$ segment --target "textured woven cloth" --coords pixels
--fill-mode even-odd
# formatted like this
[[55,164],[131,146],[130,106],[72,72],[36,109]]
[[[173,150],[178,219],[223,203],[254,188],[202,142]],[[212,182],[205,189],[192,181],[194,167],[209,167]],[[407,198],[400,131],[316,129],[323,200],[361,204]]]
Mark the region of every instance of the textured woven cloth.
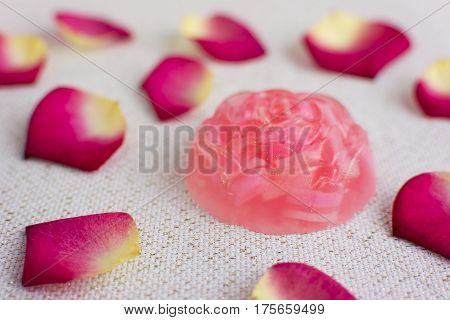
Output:
[[[450,42],[443,39],[444,31],[450,29],[450,6],[417,23],[443,4],[444,0],[416,1],[333,1],[254,1],[246,0],[224,1],[186,1],[52,0],[40,1],[38,8],[28,0],[1,0],[17,12],[0,4],[0,29],[5,32],[39,34],[49,42],[49,60],[41,77],[35,86],[0,87],[0,298],[8,299],[248,299],[257,280],[268,267],[279,261],[306,262],[331,275],[361,299],[449,299],[449,261],[427,250],[391,236],[391,206],[397,190],[411,176],[426,171],[450,171],[450,124],[448,120],[427,118],[420,113],[412,97],[413,81],[432,60],[450,55]],[[153,124],[161,128],[144,98],[129,88],[137,88],[148,71],[164,54],[189,52],[203,58],[213,72],[215,84],[210,97],[200,108],[182,119],[193,126],[212,113],[221,100],[238,91],[283,88],[296,91],[312,91],[317,89],[340,100],[360,125],[367,130],[374,153],[377,177],[377,192],[366,208],[350,222],[335,228],[306,235],[272,236],[254,233],[239,227],[221,224],[196,207],[176,173],[140,173],[138,163],[138,126]],[[20,283],[25,247],[24,226],[54,219],[107,211],[125,211],[133,215],[141,231],[142,255],[104,275],[63,284],[23,289]],[[86,173],[50,163],[22,159],[27,123],[34,106],[44,94],[58,85],[71,85],[119,100],[128,122],[126,144],[96,173]],[[383,18],[405,28],[418,24],[408,32],[413,42],[412,50],[388,67],[373,81],[345,75],[329,83],[336,74],[317,69],[299,43],[300,34],[330,10],[343,8],[373,19]],[[186,13],[206,14],[217,11],[227,12],[245,20],[267,45],[268,53],[263,59],[241,64],[217,63],[183,45],[177,39],[179,19]],[[67,48],[24,18],[53,33],[55,28],[52,18],[54,11],[61,8],[101,14],[128,25],[135,33],[134,41],[102,50],[82,52],[83,57]],[[180,125],[174,120],[169,126]]]

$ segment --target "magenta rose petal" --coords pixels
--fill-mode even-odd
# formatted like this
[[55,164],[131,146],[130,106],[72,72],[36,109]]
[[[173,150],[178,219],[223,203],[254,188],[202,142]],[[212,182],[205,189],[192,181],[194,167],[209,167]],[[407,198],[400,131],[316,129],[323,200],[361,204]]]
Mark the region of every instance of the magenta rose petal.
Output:
[[182,19],[181,30],[183,36],[194,41],[207,53],[211,56],[219,60],[228,61],[243,61],[253,59],[261,56],[265,54],[265,50],[262,44],[250,29],[240,22],[228,16],[219,14],[206,17],[187,16]]
[[278,263],[269,268],[256,285],[252,293],[252,299],[259,300],[356,300],[356,298],[344,287],[332,278],[314,267],[301,263]]
[[418,102],[425,114],[435,117],[450,117],[450,58],[437,61],[430,66],[429,66],[425,73],[417,83],[415,90],[416,97]]
[[167,120],[178,116],[189,111],[203,102],[210,92],[212,85],[212,76],[209,70],[200,62],[192,58],[181,56],[169,56],[160,61],[156,67],[152,70],[141,86],[148,96],[157,116],[161,120]]
[[66,165],[87,171],[92,171],[97,169],[112,156],[121,145],[124,139],[125,127],[125,119],[117,102],[76,89],[60,87],[51,91],[40,102],[33,112],[29,123],[25,154],[25,158],[38,158]]
[[32,36],[24,36],[0,34],[0,85],[6,85],[27,84],[35,82],[45,62],[46,58],[47,47],[44,41],[40,38]]
[[31,286],[56,283],[63,283],[71,280],[93,276],[108,272],[120,264],[140,254],[139,235],[138,230],[133,219],[129,214],[121,212],[112,212],[69,218],[31,225],[26,227],[26,252],[22,280],[22,286]]
[[124,41],[131,38],[131,33],[126,28],[98,17],[96,17],[70,12],[62,11],[55,14],[55,19],[60,32],[71,44],[85,48],[94,48],[103,47],[118,42]]
[[369,78],[373,78],[387,65],[407,50],[410,46],[410,41],[398,28],[388,23],[379,21],[366,21],[349,13],[343,12],[334,12],[327,16],[310,30],[304,37],[304,41],[313,58],[319,66],[325,69]]
[[450,173],[446,172],[433,172],[431,173],[424,173],[414,177],[407,181],[402,187],[398,193],[394,202],[392,219],[394,236],[408,240],[416,244],[438,253],[450,259]]

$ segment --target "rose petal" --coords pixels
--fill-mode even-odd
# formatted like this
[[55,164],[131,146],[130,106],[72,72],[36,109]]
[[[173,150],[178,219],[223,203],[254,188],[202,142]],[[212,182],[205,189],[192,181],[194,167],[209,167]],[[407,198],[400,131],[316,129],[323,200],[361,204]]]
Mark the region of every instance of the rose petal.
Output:
[[55,16],[57,24],[62,35],[71,43],[80,47],[87,48],[95,48],[102,47],[131,38],[131,34],[127,29],[123,27],[97,17],[90,16],[69,12],[58,12]]
[[45,62],[47,47],[45,43],[41,38],[29,36],[17,36],[0,34],[0,85],[8,85],[33,83],[36,79]]
[[243,24],[225,15],[218,14],[206,18],[191,16],[183,18],[181,26],[181,33],[187,38],[195,41],[203,50],[216,59],[227,61],[242,61],[256,58],[265,54],[265,49],[255,35]]
[[261,300],[355,300],[356,298],[345,288],[332,278],[324,273],[313,267],[302,263],[278,263],[269,268],[257,284],[252,293],[252,299]]
[[94,95],[76,89],[60,87],[50,92],[44,97],[33,112],[29,125],[25,154],[26,158],[33,157],[52,161],[88,171],[97,170],[123,143],[125,128],[125,120],[118,103],[105,98]]
[[198,61],[191,58],[179,56],[170,56],[163,59],[150,73],[142,85],[142,87],[149,97],[156,113],[160,120],[167,120],[182,114],[197,106],[205,100],[211,90],[212,84],[212,76],[208,69]]
[[393,232],[394,236],[405,239],[438,253],[450,259],[450,173],[438,172],[424,173],[414,177],[407,181],[400,190],[397,195],[393,207]]
[[441,117],[450,117],[450,58],[439,60],[432,64],[426,71],[422,78],[417,82],[416,89],[416,97],[421,107],[426,114],[430,116]]
[[348,13],[342,12],[336,12],[329,15],[310,30],[303,39],[312,56],[320,67],[326,69],[369,78],[374,78],[381,69],[408,49],[410,45],[408,38],[397,28],[385,22],[375,22],[365,21]]
[[55,283],[62,283],[75,279],[98,275],[111,271],[115,267],[140,254],[139,235],[135,222],[129,214],[121,212],[113,212],[90,215],[58,220],[32,225],[26,227],[26,253],[22,281],[23,286],[30,286]]

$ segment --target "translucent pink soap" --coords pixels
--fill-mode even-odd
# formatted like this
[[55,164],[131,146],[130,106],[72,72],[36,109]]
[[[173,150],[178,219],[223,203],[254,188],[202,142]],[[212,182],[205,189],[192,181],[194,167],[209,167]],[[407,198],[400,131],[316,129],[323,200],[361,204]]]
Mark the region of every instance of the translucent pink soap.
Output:
[[353,121],[346,109],[335,99],[318,94],[294,93],[283,90],[268,90],[259,92],[242,92],[229,97],[217,109],[213,116],[203,122],[196,132],[189,158],[190,172],[186,179],[188,188],[194,200],[203,208],[222,222],[239,225],[254,231],[269,234],[306,233],[338,225],[348,220],[364,207],[375,191],[375,179],[371,151],[366,132]]

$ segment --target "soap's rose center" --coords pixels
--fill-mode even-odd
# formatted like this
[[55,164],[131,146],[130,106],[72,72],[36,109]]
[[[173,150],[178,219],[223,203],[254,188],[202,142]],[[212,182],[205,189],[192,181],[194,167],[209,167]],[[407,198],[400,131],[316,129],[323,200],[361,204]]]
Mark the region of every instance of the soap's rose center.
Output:
[[358,175],[358,167],[354,160],[363,146],[360,137],[365,134],[351,119],[349,115],[341,105],[334,101],[317,95],[295,94],[280,90],[254,94],[244,93],[231,97],[217,111],[213,118],[207,120],[197,138],[198,150],[220,174],[226,182],[242,174],[263,174],[274,176],[283,174],[308,176],[307,181],[313,186],[325,189],[334,188],[346,178]]

